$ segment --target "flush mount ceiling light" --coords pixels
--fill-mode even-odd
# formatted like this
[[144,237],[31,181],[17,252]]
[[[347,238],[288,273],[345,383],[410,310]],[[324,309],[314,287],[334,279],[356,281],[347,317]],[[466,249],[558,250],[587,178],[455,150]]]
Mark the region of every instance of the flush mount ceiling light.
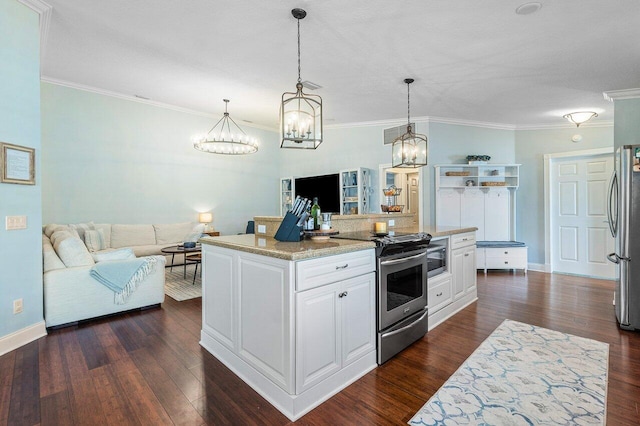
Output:
[[528,15],[536,12],[540,10],[542,6],[542,4],[538,2],[528,2],[530,3],[525,3],[516,8],[515,12],[519,15]]
[[[225,103],[225,111],[223,116],[211,129],[207,134],[194,136],[192,139],[195,149],[206,152],[218,154],[233,155],[239,155],[255,153],[258,149],[258,142],[256,138],[250,137],[236,124],[227,111],[229,99],[222,99]],[[235,129],[231,127],[232,123]]]
[[567,119],[570,123],[576,124],[577,127],[593,118],[598,116],[598,114],[594,112],[590,111],[582,111],[580,112],[575,112],[563,115],[563,118]]
[[291,11],[294,18],[297,19],[298,33],[298,80],[296,86],[297,92],[285,92],[282,96],[280,115],[281,141],[281,148],[315,149],[322,143],[323,137],[322,114],[322,100],[320,96],[302,93],[303,85],[301,78],[300,53],[300,20],[306,16],[306,11],[296,8]]
[[427,137],[421,134],[417,134],[413,132],[410,119],[410,100],[409,85],[414,82],[414,79],[408,78],[403,81],[407,84],[407,95],[408,118],[407,132],[395,139],[392,143],[392,167],[396,167],[415,168],[427,165]]

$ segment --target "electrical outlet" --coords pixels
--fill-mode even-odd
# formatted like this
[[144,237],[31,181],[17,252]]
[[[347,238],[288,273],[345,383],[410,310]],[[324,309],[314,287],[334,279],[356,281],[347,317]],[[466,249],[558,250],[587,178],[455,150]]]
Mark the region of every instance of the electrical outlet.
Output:
[[266,225],[258,225],[258,233],[264,234],[265,232],[266,234]]
[[18,299],[13,301],[13,314],[18,314],[23,312],[23,299]]
[[391,227],[395,226],[395,220],[392,219],[388,221],[388,226]]
[[5,221],[5,229],[8,230],[27,229],[27,216],[6,216]]

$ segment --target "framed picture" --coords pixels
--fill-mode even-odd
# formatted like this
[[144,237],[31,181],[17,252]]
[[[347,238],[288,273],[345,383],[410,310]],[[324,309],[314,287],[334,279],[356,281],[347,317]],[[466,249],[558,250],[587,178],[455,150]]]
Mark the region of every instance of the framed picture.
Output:
[[0,142],[0,182],[7,183],[35,185],[35,149],[6,143]]

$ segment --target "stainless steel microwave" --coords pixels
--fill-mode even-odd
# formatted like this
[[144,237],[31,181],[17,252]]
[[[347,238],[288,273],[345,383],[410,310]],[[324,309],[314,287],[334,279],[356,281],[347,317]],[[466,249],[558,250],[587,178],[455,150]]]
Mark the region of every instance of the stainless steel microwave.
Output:
[[447,271],[447,249],[446,240],[441,242],[439,241],[432,242],[429,246],[427,250],[428,278],[438,275]]

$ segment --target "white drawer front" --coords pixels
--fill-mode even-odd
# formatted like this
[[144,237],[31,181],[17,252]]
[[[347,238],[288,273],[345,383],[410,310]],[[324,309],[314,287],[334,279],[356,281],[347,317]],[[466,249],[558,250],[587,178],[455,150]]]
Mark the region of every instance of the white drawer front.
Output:
[[428,293],[428,300],[429,314],[431,315],[450,303],[452,298],[452,282],[451,277],[449,277],[441,282],[429,288]]
[[470,232],[472,233],[455,234],[451,236],[451,248],[454,249],[471,245],[474,245],[476,242],[476,237],[475,232]]
[[527,269],[527,260],[520,257],[487,257],[485,260],[485,265],[486,269]]
[[376,267],[375,262],[375,253],[373,249],[369,249],[343,254],[319,258],[296,262],[296,291],[302,291],[328,284],[374,271]]
[[526,260],[527,256],[527,247],[508,247],[506,248],[485,248],[485,254],[486,258],[503,258],[507,257],[514,258],[521,258]]

